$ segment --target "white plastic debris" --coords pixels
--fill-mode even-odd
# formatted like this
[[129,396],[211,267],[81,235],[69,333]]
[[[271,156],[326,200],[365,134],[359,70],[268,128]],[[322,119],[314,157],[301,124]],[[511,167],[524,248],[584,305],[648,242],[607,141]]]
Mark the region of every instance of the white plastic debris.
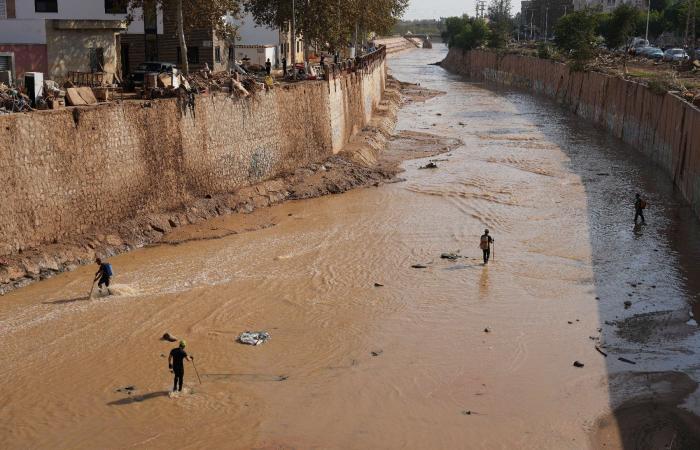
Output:
[[260,331],[256,332],[247,331],[238,336],[238,342],[245,344],[252,345],[256,346],[264,343],[270,339],[270,334],[264,331]]

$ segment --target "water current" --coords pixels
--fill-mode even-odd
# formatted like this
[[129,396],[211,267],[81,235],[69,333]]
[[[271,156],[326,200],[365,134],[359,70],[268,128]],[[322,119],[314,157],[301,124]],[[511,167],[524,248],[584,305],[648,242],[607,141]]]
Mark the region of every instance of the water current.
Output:
[[[635,438],[612,409],[652,391],[659,401],[698,410],[697,325],[691,320],[692,306],[700,293],[700,226],[689,208],[673,190],[671,181],[641,154],[545,99],[465,80],[429,63],[443,59],[447,49],[438,45],[434,50],[412,50],[389,59],[394,77],[446,92],[442,97],[408,105],[400,112],[398,130],[422,131],[461,139],[465,145],[437,158],[438,169],[419,170],[426,160],[406,161],[405,181],[322,198],[289,203],[252,214],[257,221],[275,223],[273,227],[220,239],[150,247],[112,258],[115,296],[84,300],[95,267],[84,267],[9,294],[0,299],[0,448],[144,448],[393,448],[574,449],[601,446],[594,434],[605,425],[607,448],[631,448]],[[201,383],[191,363],[186,366],[184,394],[173,398],[166,356],[174,344],[158,340],[165,331],[187,340]],[[265,329],[273,337],[255,348],[235,343],[238,333]],[[636,228],[632,222],[635,191],[648,198],[647,225]],[[494,261],[484,266],[478,246],[484,227],[495,237]],[[439,258],[442,252],[458,252],[465,257],[452,261]],[[234,216],[217,220],[217,228],[241,219]]]

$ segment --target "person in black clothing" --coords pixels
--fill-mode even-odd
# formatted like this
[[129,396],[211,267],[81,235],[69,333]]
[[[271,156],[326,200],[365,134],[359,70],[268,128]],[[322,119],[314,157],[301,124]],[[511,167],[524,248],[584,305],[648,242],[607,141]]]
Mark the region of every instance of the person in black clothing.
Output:
[[484,264],[488,263],[490,257],[491,245],[494,241],[492,237],[489,235],[489,231],[487,228],[484,233],[480,239],[480,247],[483,252],[483,256]]
[[285,55],[282,59],[283,74],[283,78],[286,78],[287,72],[287,60]]
[[268,76],[271,75],[271,71],[272,65],[270,59],[268,58],[265,64],[265,67],[266,73]]
[[186,344],[185,340],[181,340],[178,347],[171,350],[168,360],[169,369],[171,369],[174,375],[173,392],[182,390],[184,375],[184,360],[192,361],[193,357],[187,355],[185,351]]
[[636,225],[638,219],[641,218],[641,223],[645,225],[645,219],[642,211],[646,208],[646,203],[641,197],[638,192],[635,197],[635,204],[634,202],[635,210],[635,216],[634,221]]
[[339,62],[339,52],[336,51],[334,55],[334,64],[336,64],[336,66]]
[[109,289],[112,272],[111,267],[108,263],[104,263],[99,257],[95,260],[99,267],[98,271],[95,273],[95,277],[93,283],[99,279],[98,286],[99,290],[102,291],[102,287],[105,286],[109,295],[113,292]]

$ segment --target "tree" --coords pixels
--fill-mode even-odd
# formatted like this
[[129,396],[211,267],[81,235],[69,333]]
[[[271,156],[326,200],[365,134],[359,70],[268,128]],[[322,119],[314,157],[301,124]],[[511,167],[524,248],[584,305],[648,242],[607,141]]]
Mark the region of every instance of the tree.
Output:
[[488,13],[490,33],[488,41],[491,48],[504,48],[511,37],[514,25],[511,15],[511,0],[492,0],[488,8]]
[[442,34],[443,41],[446,42],[449,48],[459,48],[463,50],[469,50],[483,46],[487,41],[489,34],[489,27],[483,19],[471,18],[464,14],[462,17],[452,17],[445,19],[445,30]]
[[180,52],[182,60],[182,67],[185,74],[189,74],[189,63],[187,55],[187,47],[185,33],[197,29],[213,29],[217,36],[222,39],[235,37],[236,28],[226,20],[226,16],[238,16],[240,12],[240,5],[239,0],[123,0],[128,7],[128,21],[134,20],[134,14],[136,10],[155,6],[164,11],[174,12],[177,24],[177,32],[180,43]]
[[245,0],[245,9],[252,14],[257,24],[286,29],[289,23],[295,25],[291,31],[293,36],[303,35],[306,42],[315,42],[337,48],[351,41],[356,31],[361,35],[371,31],[381,34],[389,32],[408,6],[408,0],[295,0],[293,11],[291,0]]
[[634,6],[623,3],[613,10],[613,12],[600,23],[600,32],[604,39],[608,48],[612,50],[624,46],[634,34],[640,14],[638,9]]
[[566,15],[560,18],[555,25],[555,43],[557,47],[562,53],[571,57],[579,66],[591,58],[594,54],[598,16],[595,12],[589,9],[584,9]]

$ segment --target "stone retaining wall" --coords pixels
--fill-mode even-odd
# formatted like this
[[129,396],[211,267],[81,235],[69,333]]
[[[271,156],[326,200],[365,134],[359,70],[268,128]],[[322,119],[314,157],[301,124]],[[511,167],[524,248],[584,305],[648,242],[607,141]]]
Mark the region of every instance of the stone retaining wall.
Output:
[[76,236],[149,213],[175,210],[197,198],[230,192],[274,177],[315,161],[320,161],[338,152],[349,139],[369,122],[372,110],[380,101],[385,85],[386,65],[383,50],[356,70],[334,71],[331,81],[312,81],[283,86],[246,99],[232,98],[222,94],[198,96],[194,111],[182,109],[176,99],[141,102],[132,101],[89,107],[0,116],[0,171],[3,175],[3,194],[0,199],[0,255]]
[[642,84],[597,72],[572,72],[567,65],[553,61],[518,55],[501,55],[486,51],[466,51],[451,49],[442,66],[449,70],[466,75],[472,78],[522,88],[551,97],[578,115],[605,128],[617,137],[634,146],[648,156],[667,173],[698,215],[700,215],[700,110],[672,94],[656,94]]

